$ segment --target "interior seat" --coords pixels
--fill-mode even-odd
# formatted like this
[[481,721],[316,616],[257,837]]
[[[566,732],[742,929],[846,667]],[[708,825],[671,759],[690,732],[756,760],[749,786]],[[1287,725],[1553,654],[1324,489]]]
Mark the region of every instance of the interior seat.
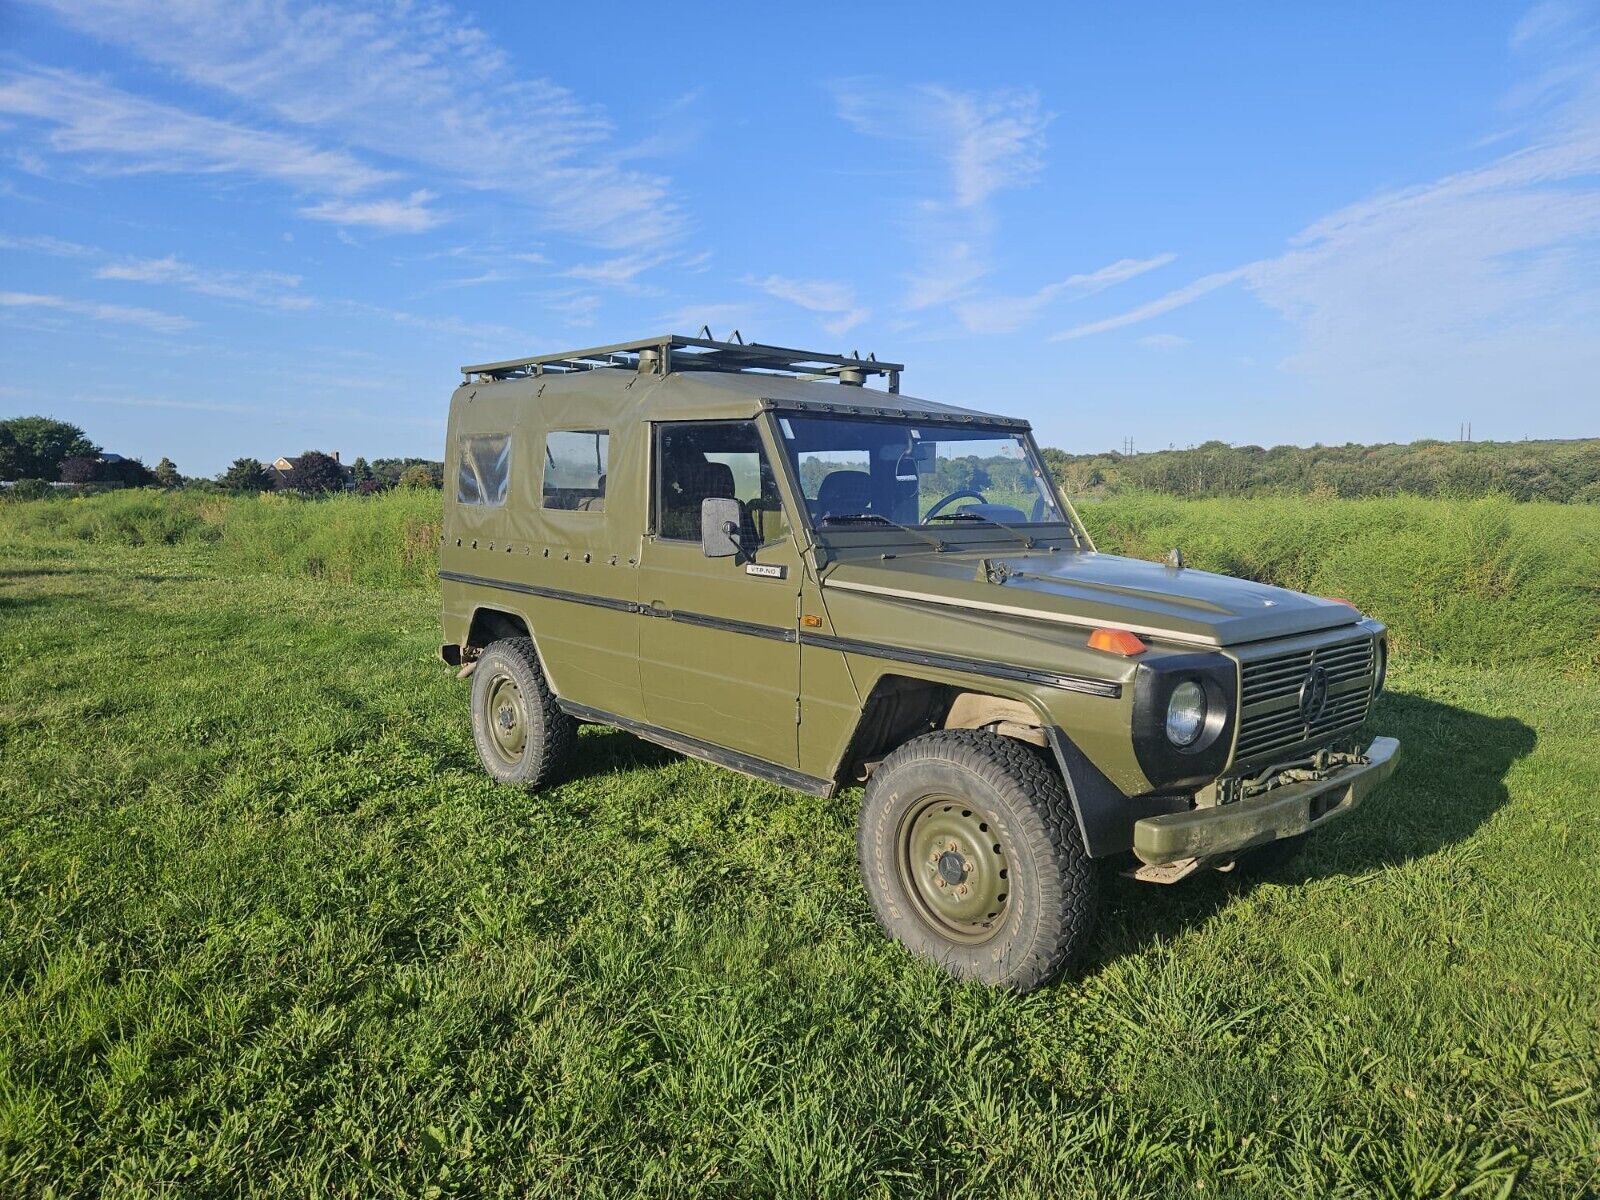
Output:
[[847,516],[870,512],[873,498],[873,480],[868,472],[856,470],[839,470],[826,475],[819,486],[814,506],[814,515],[819,520],[828,516]]
[[707,461],[703,453],[691,447],[676,450],[665,463],[663,492],[662,537],[699,541],[701,531],[701,501],[710,498],[735,498],[735,483],[732,468],[725,464]]

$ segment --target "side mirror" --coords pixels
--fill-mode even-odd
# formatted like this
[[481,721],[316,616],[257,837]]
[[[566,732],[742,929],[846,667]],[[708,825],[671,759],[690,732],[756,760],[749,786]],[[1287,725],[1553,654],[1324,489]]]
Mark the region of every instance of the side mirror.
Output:
[[701,512],[701,541],[704,555],[711,558],[737,555],[742,549],[742,514],[739,501],[729,498],[707,498],[702,501]]

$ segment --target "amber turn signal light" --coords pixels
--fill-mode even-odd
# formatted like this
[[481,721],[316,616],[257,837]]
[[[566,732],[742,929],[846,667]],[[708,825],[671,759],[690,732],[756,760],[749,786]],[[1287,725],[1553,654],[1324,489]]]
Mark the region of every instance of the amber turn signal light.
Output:
[[820,628],[823,623],[821,616],[810,614],[803,614],[800,619],[801,626],[808,628]]
[[1106,651],[1126,656],[1134,656],[1143,652],[1148,648],[1146,643],[1136,635],[1126,630],[1109,628],[1096,629],[1089,637],[1088,646],[1094,649]]

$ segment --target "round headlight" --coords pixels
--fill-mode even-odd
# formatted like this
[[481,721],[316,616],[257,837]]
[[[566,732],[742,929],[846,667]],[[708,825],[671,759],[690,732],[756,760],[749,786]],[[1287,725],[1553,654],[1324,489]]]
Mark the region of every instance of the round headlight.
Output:
[[1167,712],[1165,725],[1167,737],[1176,747],[1188,747],[1198,739],[1204,727],[1207,714],[1207,704],[1205,692],[1201,685],[1192,679],[1178,685],[1172,693]]
[[1374,695],[1381,693],[1385,685],[1386,680],[1388,652],[1386,639],[1380,639],[1377,644],[1376,651],[1377,658],[1376,675],[1374,686]]

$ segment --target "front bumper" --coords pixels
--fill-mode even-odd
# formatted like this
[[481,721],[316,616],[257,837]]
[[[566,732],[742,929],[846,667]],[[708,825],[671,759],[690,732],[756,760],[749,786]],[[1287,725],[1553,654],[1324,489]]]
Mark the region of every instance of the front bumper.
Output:
[[1258,796],[1233,803],[1144,818],[1134,825],[1134,852],[1141,861],[1154,867],[1190,860],[1221,859],[1262,843],[1301,834],[1349,812],[1392,774],[1399,760],[1399,740],[1378,736],[1365,751],[1366,763],[1343,768],[1325,779],[1286,784]]

